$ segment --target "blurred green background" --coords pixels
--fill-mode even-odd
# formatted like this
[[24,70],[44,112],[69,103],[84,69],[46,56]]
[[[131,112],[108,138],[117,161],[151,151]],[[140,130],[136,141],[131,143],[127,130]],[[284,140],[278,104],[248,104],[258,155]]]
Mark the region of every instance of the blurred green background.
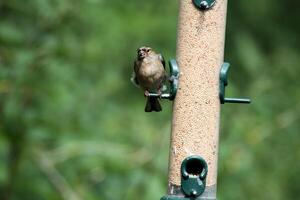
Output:
[[[163,103],[164,111],[158,114],[147,114],[143,111],[145,101],[141,92],[129,82],[136,48],[143,45],[148,45],[162,52],[167,59],[175,57],[178,2],[173,0],[130,1],[112,0],[26,0],[0,0],[0,200],[139,200],[157,200],[166,193],[169,138],[171,122],[171,104],[167,101]],[[299,1],[262,0],[245,0],[237,1],[229,0],[225,60],[232,64],[228,96],[250,96],[254,102],[249,106],[241,105],[222,105],[222,117],[219,162],[218,196],[219,200],[238,200],[245,199],[266,200],[297,199],[300,195],[300,150],[299,146],[300,112],[300,66],[300,30]]]

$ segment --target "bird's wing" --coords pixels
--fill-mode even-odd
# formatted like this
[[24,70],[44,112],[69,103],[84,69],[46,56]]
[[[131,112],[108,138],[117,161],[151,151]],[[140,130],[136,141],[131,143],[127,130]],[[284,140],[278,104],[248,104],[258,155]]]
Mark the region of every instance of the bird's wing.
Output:
[[165,60],[162,54],[159,54],[159,58],[162,63],[164,67],[165,70]]
[[138,87],[139,87],[139,84],[137,79],[136,74],[138,70],[138,66],[135,60],[134,65],[134,70],[132,74],[131,79],[130,79],[133,84]]
[[[166,66],[165,60],[162,54],[159,54],[159,58],[161,62],[163,65],[164,69],[166,69],[166,68],[165,64]],[[167,78],[168,80],[168,76],[166,72],[165,71],[165,76],[163,81],[164,83]],[[166,87],[165,84],[164,86]],[[164,90],[166,90],[165,88]]]

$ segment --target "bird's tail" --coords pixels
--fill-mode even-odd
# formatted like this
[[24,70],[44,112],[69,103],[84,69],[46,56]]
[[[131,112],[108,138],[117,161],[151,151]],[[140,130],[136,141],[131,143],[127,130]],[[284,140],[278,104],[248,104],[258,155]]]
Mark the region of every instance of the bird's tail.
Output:
[[147,101],[145,109],[145,112],[150,112],[155,111],[157,112],[162,111],[162,108],[157,97],[147,97]]

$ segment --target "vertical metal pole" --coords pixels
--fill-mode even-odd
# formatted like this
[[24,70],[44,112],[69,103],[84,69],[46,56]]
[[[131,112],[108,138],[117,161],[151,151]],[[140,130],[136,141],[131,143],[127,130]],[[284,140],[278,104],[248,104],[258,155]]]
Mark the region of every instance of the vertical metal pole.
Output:
[[169,174],[169,195],[182,196],[180,188],[181,182],[180,168],[183,160],[187,157],[193,155],[198,155],[204,158],[208,165],[208,172],[205,192],[197,199],[216,199],[217,171],[217,165],[219,134],[220,103],[219,94],[219,79],[220,69],[223,62],[226,18],[227,0],[216,0],[215,4],[211,9],[204,11],[197,9],[191,0],[180,0],[180,7],[178,31],[177,52],[177,59],[181,72],[179,80],[179,87],[176,99],[174,103],[170,153]]

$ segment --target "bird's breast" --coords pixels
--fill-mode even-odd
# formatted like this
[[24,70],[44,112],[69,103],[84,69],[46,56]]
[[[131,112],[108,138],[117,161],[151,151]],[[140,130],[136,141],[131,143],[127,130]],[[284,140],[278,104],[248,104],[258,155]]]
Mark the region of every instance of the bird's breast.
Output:
[[142,64],[137,75],[139,82],[142,87],[148,89],[155,88],[157,89],[162,83],[163,78],[164,80],[165,74],[165,73],[163,65],[162,66],[161,62],[157,62],[153,61],[153,62],[150,61],[146,62],[146,61],[142,63]]

